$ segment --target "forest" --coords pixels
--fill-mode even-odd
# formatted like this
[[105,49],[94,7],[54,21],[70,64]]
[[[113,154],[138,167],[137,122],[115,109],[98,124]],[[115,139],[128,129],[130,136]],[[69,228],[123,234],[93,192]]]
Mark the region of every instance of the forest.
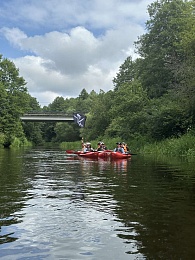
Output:
[[[20,74],[14,63],[0,55],[0,143],[2,147],[21,146],[30,143],[34,145],[43,145],[49,142],[56,143],[80,141],[82,136],[86,140],[104,140],[115,139],[144,144],[152,144],[174,139],[179,139],[187,135],[194,140],[195,136],[195,14],[195,0],[190,1],[178,0],[157,0],[148,6],[149,18],[145,25],[146,33],[140,36],[134,44],[138,58],[133,60],[131,56],[125,58],[113,80],[113,89],[105,93],[102,89],[97,94],[93,89],[89,94],[84,87],[78,97],[74,98],[57,97],[52,103],[47,106],[41,107],[36,99],[29,94],[26,81]],[[49,123],[21,122],[20,116],[30,111],[55,112],[63,112],[71,114],[79,112],[87,116],[85,127],[81,128],[75,123]]]

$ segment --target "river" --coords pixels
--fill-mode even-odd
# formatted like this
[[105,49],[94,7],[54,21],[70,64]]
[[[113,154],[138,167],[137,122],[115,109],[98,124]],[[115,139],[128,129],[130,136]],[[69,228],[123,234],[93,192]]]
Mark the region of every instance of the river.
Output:
[[5,260],[49,259],[90,260],[114,259],[118,260],[135,259],[183,259],[187,260],[195,259],[195,162],[179,158],[165,159],[149,158],[133,155],[131,159],[119,161],[80,159],[76,156],[70,155],[59,149],[49,149],[34,148],[25,150],[0,149],[0,259]]

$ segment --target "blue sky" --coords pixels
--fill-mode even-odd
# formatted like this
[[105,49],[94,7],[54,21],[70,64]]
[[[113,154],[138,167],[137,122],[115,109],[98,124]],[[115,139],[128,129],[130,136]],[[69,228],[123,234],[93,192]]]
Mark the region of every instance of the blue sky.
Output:
[[108,91],[113,88],[112,81],[118,71],[119,67],[129,55],[136,59],[134,51],[134,43],[140,35],[144,34],[145,24],[148,18],[147,6],[154,1],[148,0],[55,0],[1,0],[0,13],[0,54],[14,62],[27,83],[27,87],[29,92],[42,106],[47,105],[53,101],[57,96],[63,96],[64,98],[77,97],[84,87],[88,92],[95,90],[98,94],[100,90]]

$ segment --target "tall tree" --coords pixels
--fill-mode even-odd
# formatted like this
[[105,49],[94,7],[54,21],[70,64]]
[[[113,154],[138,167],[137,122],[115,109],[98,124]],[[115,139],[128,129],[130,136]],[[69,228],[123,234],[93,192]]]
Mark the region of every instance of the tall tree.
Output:
[[118,90],[114,92],[114,96],[112,98],[112,106],[109,111],[110,119],[110,123],[105,132],[108,135],[112,137],[121,137],[125,139],[132,137],[136,133],[145,131],[146,122],[143,110],[148,103],[148,98],[146,93],[143,89],[139,81],[135,80],[132,82],[123,84]]
[[[38,122],[23,122],[23,124],[22,124],[26,138],[34,144],[37,145],[42,145],[43,143],[43,136],[42,129],[44,125],[44,123]],[[31,97],[29,94],[29,106],[27,112],[30,111],[41,111],[41,108],[39,104],[36,99],[37,98]]]
[[181,100],[182,98],[182,104],[185,104],[188,111],[189,117],[191,117],[191,127],[195,127],[195,25],[194,27],[195,21],[195,1],[188,1],[187,4],[188,5],[188,9],[186,9],[186,13],[185,16],[187,17],[184,22],[186,22],[184,30],[181,33],[182,42],[179,42],[177,46],[181,48],[184,52],[185,58],[179,67],[173,68],[175,75],[176,76],[181,78],[178,95]]
[[84,129],[82,129],[82,132],[85,138],[89,140],[92,139],[92,140],[97,138],[103,136],[105,131],[109,124],[111,119],[109,113],[110,108],[112,107],[113,99],[114,94],[112,90],[106,93],[102,90],[101,89],[99,94],[95,96],[93,96],[93,102],[91,102],[89,113],[87,113],[87,116],[86,125]]
[[130,56],[128,57],[127,57],[123,64],[119,67],[119,71],[116,75],[116,77],[114,77],[113,82],[114,86],[114,90],[117,91],[124,83],[128,83],[132,82],[135,78],[135,62],[132,61],[132,57]]
[[12,142],[15,137],[20,137],[23,135],[23,131],[19,117],[28,109],[29,94],[28,94],[25,81],[19,74],[19,70],[15,67],[14,63],[7,59],[3,59],[1,54],[0,57],[0,86],[1,90],[0,101],[0,130],[4,137],[4,146],[9,146]]
[[137,51],[141,58],[139,61],[139,74],[143,87],[147,89],[150,96],[153,97],[159,97],[165,93],[171,88],[177,84],[179,79],[175,77],[173,72],[170,68],[174,62],[181,63],[185,57],[183,51],[176,45],[182,40],[181,33],[185,28],[187,16],[186,17],[187,1],[179,0],[157,0],[148,7],[148,10],[150,18],[146,24],[147,33],[141,36],[135,44],[136,44]]

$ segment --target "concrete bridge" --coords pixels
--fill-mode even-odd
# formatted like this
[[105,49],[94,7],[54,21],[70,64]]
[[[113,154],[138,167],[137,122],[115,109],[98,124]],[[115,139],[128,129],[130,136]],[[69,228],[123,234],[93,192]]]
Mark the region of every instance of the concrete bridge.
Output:
[[34,113],[29,113],[25,114],[19,118],[23,121],[30,122],[73,122],[74,120],[73,115],[67,115],[63,113],[50,113],[44,112],[36,113],[32,112]]

